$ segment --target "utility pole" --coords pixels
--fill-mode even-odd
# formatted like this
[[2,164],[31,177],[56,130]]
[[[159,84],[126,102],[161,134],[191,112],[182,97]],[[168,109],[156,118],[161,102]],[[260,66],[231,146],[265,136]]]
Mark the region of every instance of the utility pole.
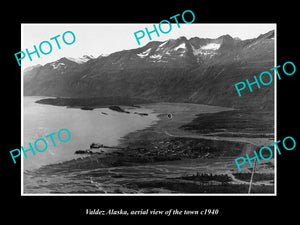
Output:
[[257,159],[255,159],[255,163],[252,171],[250,182],[248,192],[249,195],[251,191],[253,177],[255,170],[257,162]]

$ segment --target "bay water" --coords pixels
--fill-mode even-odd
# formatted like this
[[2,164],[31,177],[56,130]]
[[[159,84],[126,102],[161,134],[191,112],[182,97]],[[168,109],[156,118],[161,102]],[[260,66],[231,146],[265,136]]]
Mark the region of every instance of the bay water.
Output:
[[[39,138],[45,139],[48,144],[48,148],[43,152],[39,152],[35,150],[35,155],[30,151],[27,152],[27,159],[23,156],[23,170],[29,170],[36,169],[44,165],[62,162],[73,159],[80,156],[73,154],[77,150],[82,150],[89,149],[90,143],[100,143],[109,146],[114,146],[118,145],[120,138],[131,132],[146,128],[158,120],[157,114],[153,113],[151,109],[141,108],[130,108],[125,110],[130,112],[130,114],[113,111],[107,108],[96,108],[93,110],[83,110],[79,108],[69,108],[62,106],[55,106],[35,103],[35,101],[46,97],[23,97],[23,141],[22,145],[25,150],[30,149],[29,142],[33,147],[35,141]],[[68,129],[71,134],[71,139],[64,143],[60,141],[57,136],[57,132],[63,128]],[[52,136],[57,146],[53,147],[50,137],[44,137],[54,132],[56,133]],[[43,151],[45,146],[43,142],[39,141],[36,146]],[[61,132],[62,139],[67,139],[67,133]],[[142,116],[133,112],[146,113],[149,116]]]

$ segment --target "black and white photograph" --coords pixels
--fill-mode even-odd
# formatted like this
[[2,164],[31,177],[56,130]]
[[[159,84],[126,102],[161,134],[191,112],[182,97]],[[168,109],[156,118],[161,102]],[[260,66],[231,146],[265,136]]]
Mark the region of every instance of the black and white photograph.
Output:
[[[276,81],[276,71],[271,69],[276,67],[276,44],[277,36],[276,23],[180,23],[180,27],[174,22],[164,24],[161,30],[149,23],[123,24],[43,24],[25,23],[21,25],[21,53],[16,56],[21,65],[22,90],[21,94],[22,148],[20,152],[21,164],[21,194],[27,196],[93,195],[132,196],[148,195],[161,196],[185,196],[250,195],[273,196],[277,194],[276,152],[258,151],[264,146],[268,146],[276,141]],[[273,76],[258,76],[266,70]],[[286,64],[286,71],[290,73],[293,67]],[[292,142],[287,140],[286,145],[290,147]],[[160,32],[171,28],[169,33]],[[254,151],[261,154],[255,158]],[[17,151],[12,154],[17,157]]]
[[297,106],[298,92],[297,79],[299,51],[297,28],[298,15],[296,2],[227,1],[169,2],[82,2],[28,2],[21,4],[10,2],[3,8],[2,19],[2,96],[2,172],[1,180],[3,220],[11,223],[96,224],[218,224],[237,224],[249,222],[260,224],[272,224],[282,219],[297,221],[297,210],[298,188],[297,181],[299,153],[296,145],[298,133]]

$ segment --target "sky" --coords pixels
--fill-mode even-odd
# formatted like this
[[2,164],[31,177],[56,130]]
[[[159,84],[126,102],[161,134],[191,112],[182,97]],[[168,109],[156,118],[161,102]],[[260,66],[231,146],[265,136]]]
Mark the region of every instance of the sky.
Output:
[[[47,63],[55,61],[63,57],[70,57],[77,58],[86,55],[92,55],[97,58],[100,55],[107,55],[117,51],[142,47],[150,41],[146,33],[144,38],[140,39],[141,45],[138,45],[134,33],[147,27],[149,31],[153,30],[153,24],[21,24],[21,47],[20,51],[25,51],[27,48],[29,52],[34,52],[34,44],[38,49],[40,43],[44,41],[49,41],[52,45],[52,52],[47,55],[40,54],[40,58],[35,54],[31,54],[32,60],[31,62],[27,56],[21,61],[22,69],[27,67],[39,64],[43,65]],[[217,38],[223,35],[228,34],[233,37],[237,37],[243,40],[253,38],[276,28],[276,24],[199,24],[193,23],[189,24],[181,23],[179,29],[176,23],[172,24],[172,29],[169,33],[164,34],[159,31],[160,36],[158,38],[155,32],[151,34],[152,41],[164,41],[170,39],[175,39],[184,36],[189,39],[193,37],[208,38]],[[62,39],[62,35],[67,31],[72,31],[76,38],[75,42],[70,45],[66,45]],[[49,39],[58,35],[61,37],[57,38],[62,49],[58,49],[54,40]],[[167,24],[163,24],[162,29],[167,31],[169,27]],[[72,41],[71,36],[66,35],[66,41]],[[42,45],[46,53],[48,45],[47,44]]]

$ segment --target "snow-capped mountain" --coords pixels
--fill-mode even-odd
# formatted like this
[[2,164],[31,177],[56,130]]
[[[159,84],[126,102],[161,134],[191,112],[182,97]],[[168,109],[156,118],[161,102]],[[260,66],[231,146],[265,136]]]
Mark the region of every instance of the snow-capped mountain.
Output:
[[244,40],[225,35],[215,39],[194,37],[189,39],[182,37],[165,41],[153,41],[140,48],[125,50],[96,58],[89,56],[84,56],[80,59],[64,58],[33,69],[25,73],[24,85],[25,95],[33,95],[67,97],[108,96],[121,95],[138,97],[162,101],[179,101],[221,105],[235,107],[256,104],[269,108],[273,103],[273,93],[270,89],[271,85],[255,93],[244,94],[243,99],[237,97],[235,89],[231,87],[236,83],[245,80],[248,75],[258,74],[273,67],[274,63],[274,30],[255,38]]
[[88,62],[88,61],[93,60],[96,58],[90,55],[84,55],[84,56],[76,58],[68,57],[64,57],[60,59],[50,63],[48,63],[43,66],[40,65],[27,68],[24,71],[24,73],[26,73],[35,68],[37,68],[42,67],[48,71],[48,72],[52,70],[63,75],[65,72],[72,71],[81,65]]
[[91,55],[83,55],[83,56],[78,58],[68,57],[66,58],[68,59],[79,64],[81,64],[85,63],[90,60],[93,59],[95,59],[95,57]]

